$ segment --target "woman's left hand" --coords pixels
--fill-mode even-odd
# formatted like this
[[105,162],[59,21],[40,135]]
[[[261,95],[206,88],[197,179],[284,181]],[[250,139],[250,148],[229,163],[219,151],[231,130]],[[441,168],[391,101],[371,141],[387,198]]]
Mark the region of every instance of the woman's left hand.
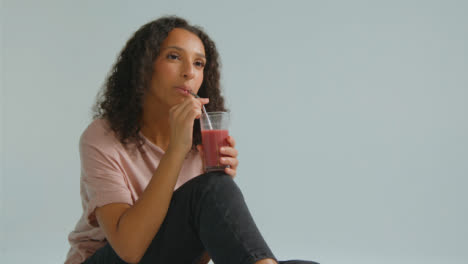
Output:
[[[224,155],[220,159],[220,164],[227,165],[229,165],[229,167],[224,169],[225,173],[229,175],[234,179],[236,175],[237,169],[239,162],[237,158],[238,154],[238,152],[235,148],[235,143],[236,145],[234,138],[228,135],[227,140],[229,146],[224,146],[220,148],[220,154]],[[204,159],[204,156],[203,149],[202,145],[198,145],[197,147],[199,151],[203,153],[202,155]]]
[[225,146],[220,148],[220,153],[228,157],[221,157],[220,159],[220,163],[224,165],[229,165],[229,168],[225,168],[225,172],[233,178],[236,176],[237,169],[239,162],[237,158],[238,154],[238,152],[235,148],[235,143],[236,145],[234,138],[230,136],[227,137],[227,141],[229,144],[229,146]]

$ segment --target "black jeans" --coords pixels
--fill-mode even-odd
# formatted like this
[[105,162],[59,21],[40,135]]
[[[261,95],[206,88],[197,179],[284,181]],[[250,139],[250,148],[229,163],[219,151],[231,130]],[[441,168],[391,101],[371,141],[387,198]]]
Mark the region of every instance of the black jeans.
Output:
[[[252,264],[259,260],[267,258],[276,259],[258,229],[250,213],[239,188],[229,175],[222,172],[210,172],[191,179],[176,190],[173,194],[167,214],[159,230],[139,263],[166,264],[178,264],[197,263],[206,249],[214,264]],[[108,243],[85,261],[84,264],[125,264],[119,257]],[[293,261],[279,261],[279,263],[290,263],[312,264],[316,262],[295,260]]]

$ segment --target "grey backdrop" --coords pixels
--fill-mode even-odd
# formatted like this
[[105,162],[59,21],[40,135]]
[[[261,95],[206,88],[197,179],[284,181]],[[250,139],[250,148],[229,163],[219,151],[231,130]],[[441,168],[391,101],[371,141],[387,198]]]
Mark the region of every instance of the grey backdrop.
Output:
[[345,1],[215,1],[1,1],[1,123],[0,237],[2,263],[62,263],[69,248],[67,236],[80,216],[78,138],[90,121],[90,110],[96,95],[117,55],[133,32],[146,22],[165,14],[177,14],[205,28],[217,44],[222,60],[222,82],[228,106],[233,113],[232,134],[238,143],[240,165],[236,180],[262,233],[279,259],[302,258],[316,260],[324,264],[353,263],[468,263],[468,138],[468,6],[467,1]]

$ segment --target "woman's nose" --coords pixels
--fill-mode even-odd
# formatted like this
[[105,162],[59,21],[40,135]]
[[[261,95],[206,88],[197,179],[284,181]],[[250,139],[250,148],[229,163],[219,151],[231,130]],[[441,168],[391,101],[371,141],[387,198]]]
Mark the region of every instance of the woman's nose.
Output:
[[183,66],[182,74],[185,79],[190,79],[194,78],[194,66],[190,63],[185,63],[184,68]]

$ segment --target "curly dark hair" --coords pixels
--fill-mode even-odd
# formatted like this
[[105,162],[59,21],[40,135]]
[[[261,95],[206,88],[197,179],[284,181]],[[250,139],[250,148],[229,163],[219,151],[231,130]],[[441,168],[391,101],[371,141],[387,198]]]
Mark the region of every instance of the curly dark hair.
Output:
[[[206,63],[204,70],[204,78],[198,93],[199,97],[209,98],[210,103],[205,106],[207,111],[226,111],[224,104],[224,99],[221,95],[220,82],[220,75],[218,58],[219,56],[215,44],[200,27],[191,25],[184,19],[174,16],[165,16],[141,26],[127,42],[108,75],[106,81],[97,97],[97,101],[93,108],[93,119],[102,118],[108,121],[111,129],[115,132],[122,144],[126,146],[130,143],[135,143],[140,150],[144,143],[144,138],[140,134],[142,120],[144,96],[148,90],[154,68],[154,63],[159,54],[161,44],[174,28],[181,28],[190,31],[199,37],[205,47]],[[194,121],[192,149],[196,150],[196,145],[201,144],[201,136],[199,119]]]

